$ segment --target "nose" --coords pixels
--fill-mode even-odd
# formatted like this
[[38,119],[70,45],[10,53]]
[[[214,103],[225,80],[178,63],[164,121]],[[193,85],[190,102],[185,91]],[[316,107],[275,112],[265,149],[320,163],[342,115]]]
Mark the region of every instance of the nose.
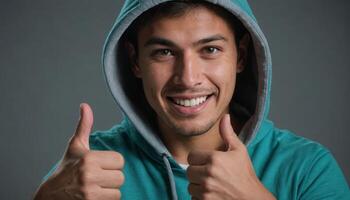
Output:
[[197,59],[196,59],[195,55],[190,52],[185,52],[176,60],[175,73],[174,80],[175,84],[176,84],[185,88],[191,88],[193,87],[201,84],[201,69]]

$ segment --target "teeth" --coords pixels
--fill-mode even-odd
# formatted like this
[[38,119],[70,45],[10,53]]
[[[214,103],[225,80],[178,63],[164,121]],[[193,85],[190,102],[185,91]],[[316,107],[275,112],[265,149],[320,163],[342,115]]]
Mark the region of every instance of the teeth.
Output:
[[208,96],[202,96],[204,97],[199,97],[191,99],[175,99],[175,98],[173,99],[176,104],[187,107],[191,107],[196,106],[200,104],[201,104],[206,101],[207,97]]

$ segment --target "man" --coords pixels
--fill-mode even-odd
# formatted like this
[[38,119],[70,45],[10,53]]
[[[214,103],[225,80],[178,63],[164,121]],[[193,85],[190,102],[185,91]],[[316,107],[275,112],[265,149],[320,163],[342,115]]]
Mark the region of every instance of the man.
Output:
[[243,0],[221,1],[141,1],[131,0],[126,2],[107,40],[104,52],[104,69],[109,88],[126,116],[123,122],[108,131],[90,134],[93,122],[93,115],[90,107],[86,104],[81,104],[81,117],[77,128],[69,143],[63,159],[54,167],[38,190],[35,199],[219,199],[349,199],[349,189],[343,175],[336,162],[328,150],[316,143],[294,135],[288,131],[275,128],[272,122],[267,119],[271,78],[271,61],[269,49],[265,38],[257,24],[247,2]]

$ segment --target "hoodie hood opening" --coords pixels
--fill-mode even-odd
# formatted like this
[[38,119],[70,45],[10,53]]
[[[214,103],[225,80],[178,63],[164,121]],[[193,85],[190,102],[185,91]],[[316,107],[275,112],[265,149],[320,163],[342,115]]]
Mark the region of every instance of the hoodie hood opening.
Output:
[[[163,0],[141,1],[130,0],[125,2],[124,6],[106,41],[103,56],[103,63],[106,80],[110,90],[114,98],[126,117],[130,120],[143,138],[152,145],[160,156],[164,153],[171,157],[169,152],[162,142],[157,134],[155,113],[148,103],[144,94],[141,80],[134,76],[127,50],[124,44],[125,34],[132,23],[145,12],[152,8],[168,1]],[[239,134],[240,139],[247,145],[258,142],[256,135],[259,130],[260,124],[267,117],[269,106],[269,94],[271,78],[271,61],[269,48],[265,38],[256,21],[248,4],[245,0],[237,1],[208,1],[207,2],[219,5],[232,14],[232,19],[236,18],[241,21],[251,38],[247,65],[243,71],[237,75],[235,92],[230,104],[230,112],[244,123],[244,126]]]
[[[141,80],[135,77],[132,69],[127,49],[124,44],[125,33],[132,23],[139,17],[148,10],[170,0],[125,0],[124,5],[105,43],[102,59],[103,59],[103,68],[106,82],[111,93],[125,116],[124,117],[137,132],[154,150],[155,155],[162,160],[167,170],[172,199],[177,199],[177,194],[170,161],[174,160],[166,147],[157,134],[156,121],[156,115],[146,100]],[[235,91],[232,99],[230,103],[230,112],[244,124],[239,134],[241,141],[248,147],[257,143],[264,137],[265,131],[259,128],[268,115],[271,81],[271,59],[270,52],[267,41],[258,24],[246,0],[206,0],[205,2],[215,4],[227,10],[232,16],[232,20],[238,19],[243,25],[249,34],[251,40],[249,48],[248,60],[247,65],[243,71],[237,75]],[[145,148],[142,144],[138,144],[141,149]]]

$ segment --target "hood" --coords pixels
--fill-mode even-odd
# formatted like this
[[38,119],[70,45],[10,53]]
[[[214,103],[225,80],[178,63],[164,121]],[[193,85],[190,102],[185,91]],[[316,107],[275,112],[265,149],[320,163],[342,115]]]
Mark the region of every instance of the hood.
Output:
[[[173,199],[177,199],[175,185],[170,164],[173,160],[171,155],[156,133],[154,121],[149,113],[154,113],[147,102],[141,87],[140,82],[134,75],[131,69],[127,53],[121,41],[124,33],[136,18],[149,9],[164,2],[168,2],[170,0],[126,0],[106,40],[103,52],[103,66],[105,78],[109,89],[115,100],[121,109],[126,120],[136,128],[138,134],[163,158],[167,171]],[[230,112],[240,118],[244,118],[245,123],[239,134],[241,141],[248,146],[255,144],[261,139],[264,131],[261,130],[261,125],[267,117],[269,109],[269,104],[271,81],[271,60],[270,51],[266,39],[257,22],[247,1],[245,0],[208,0],[206,1],[220,6],[228,10],[234,16],[240,20],[250,35],[251,39],[251,44],[249,50],[248,63],[243,72],[238,75],[234,95],[230,104]]]
[[[142,91],[140,91],[139,82],[133,74],[128,60],[127,51],[120,42],[123,35],[127,29],[135,19],[147,10],[159,4],[170,1],[164,0],[126,0],[106,40],[103,52],[103,64],[105,79],[109,89],[115,100],[120,107],[125,117],[128,118],[145,140],[153,146],[159,154],[165,153],[169,156],[171,156],[162,142],[155,132],[154,121],[149,115],[153,112],[146,100]],[[237,76],[237,81],[234,96],[230,106],[230,112],[243,118],[246,118],[244,126],[239,134],[240,138],[247,146],[257,142],[257,135],[263,120],[268,116],[271,81],[271,60],[270,51],[266,39],[257,22],[247,1],[245,0],[208,0],[206,1],[223,7],[230,12],[240,20],[251,36],[251,47],[249,51],[249,61],[244,71]]]

